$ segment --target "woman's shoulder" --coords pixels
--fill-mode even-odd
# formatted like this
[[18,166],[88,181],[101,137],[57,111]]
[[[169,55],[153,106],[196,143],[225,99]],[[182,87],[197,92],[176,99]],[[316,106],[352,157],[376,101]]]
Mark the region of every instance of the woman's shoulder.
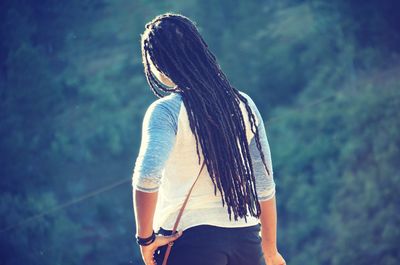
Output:
[[239,93],[246,98],[251,109],[255,111],[257,114],[258,116],[258,109],[256,105],[251,96],[244,92],[239,90]]
[[182,99],[180,94],[176,93],[171,93],[171,94],[155,100],[149,105],[146,111],[146,113],[152,113],[154,112],[162,114],[169,115],[178,113],[181,105]]
[[161,98],[159,98],[154,101],[149,105],[149,109],[154,108],[165,109],[163,110],[169,111],[173,111],[179,108],[182,101],[182,96],[178,93],[172,93],[168,95]]
[[260,112],[256,104],[253,100],[251,96],[244,92],[239,90],[239,93],[247,99],[248,104],[252,111],[255,116],[257,124],[259,124],[259,120],[262,120],[262,117]]
[[250,95],[249,95],[246,93],[240,90],[238,90],[240,94],[246,98],[248,100],[251,105],[255,105],[254,101],[253,100]]
[[144,118],[144,122],[154,124],[165,124],[171,127],[176,133],[177,127],[177,122],[179,114],[182,101],[181,95],[177,93],[170,93],[172,94],[157,99],[150,104],[147,109]]

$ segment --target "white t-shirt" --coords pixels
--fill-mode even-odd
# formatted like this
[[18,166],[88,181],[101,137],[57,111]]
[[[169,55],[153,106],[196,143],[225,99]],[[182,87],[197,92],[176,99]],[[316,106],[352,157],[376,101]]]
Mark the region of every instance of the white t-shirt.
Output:
[[[141,145],[135,164],[132,177],[132,187],[143,192],[159,192],[153,225],[153,229],[157,232],[160,227],[168,230],[172,230],[176,218],[190,188],[196,178],[201,166],[198,160],[195,137],[190,128],[187,112],[182,100],[182,95],[178,93],[173,93],[153,102],[147,109],[143,120]],[[259,223],[259,219],[251,216],[235,221],[233,217],[230,221],[227,208],[223,207],[219,190],[215,195],[212,181],[205,165],[193,190],[183,214],[178,228],[183,230],[198,225],[205,224],[226,227],[238,227],[251,226]],[[259,201],[270,200],[275,193],[271,155],[263,120],[253,100],[243,92],[239,92],[247,98],[249,105],[254,113],[259,131],[260,141],[270,176],[265,169],[260,154],[257,148],[254,135],[251,131],[247,113],[244,103],[239,103],[245,121],[246,131],[252,163],[256,181],[256,190]],[[199,143],[200,158],[203,162],[201,147]]]

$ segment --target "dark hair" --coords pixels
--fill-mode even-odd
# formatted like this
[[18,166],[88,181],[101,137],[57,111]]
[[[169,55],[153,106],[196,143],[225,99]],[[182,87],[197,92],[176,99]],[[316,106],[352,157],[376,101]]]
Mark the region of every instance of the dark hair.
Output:
[[[216,59],[201,36],[193,22],[185,16],[171,13],[166,13],[156,17],[145,25],[146,29],[141,36],[142,58],[147,80],[154,94],[160,98],[165,97],[160,91],[180,93],[188,113],[190,127],[195,136],[197,154],[200,162],[200,157],[198,144],[200,143],[208,170],[214,185],[214,194],[218,188],[222,198],[222,204],[226,205],[230,220],[233,212],[234,219],[245,218],[249,214],[259,217],[261,212],[256,191],[255,179],[245,128],[245,122],[239,106],[239,99],[245,103],[252,131],[256,138],[256,144],[262,158],[265,168],[269,174],[260,143],[255,117],[245,97],[235,88],[231,85],[222,71]],[[160,83],[151,72],[149,58],[156,68],[176,84],[174,88],[169,88]]]

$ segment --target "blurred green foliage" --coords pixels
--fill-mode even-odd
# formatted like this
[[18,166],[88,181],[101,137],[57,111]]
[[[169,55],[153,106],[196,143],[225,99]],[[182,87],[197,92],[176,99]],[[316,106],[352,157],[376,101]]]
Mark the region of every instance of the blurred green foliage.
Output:
[[145,109],[155,98],[145,80],[141,63],[140,38],[145,23],[158,14],[169,11],[181,13],[193,19],[233,85],[253,97],[263,116],[272,151],[278,203],[278,246],[288,263],[293,265],[348,264],[398,264],[400,259],[400,200],[397,194],[400,187],[399,161],[400,155],[400,60],[399,1],[326,1],[318,0],[288,1],[218,1],[204,0],[176,1],[110,0],[31,1],[19,0],[0,2],[0,144],[1,152],[0,183],[0,264],[142,264],[134,238],[135,232],[130,179],[141,136],[141,123]]

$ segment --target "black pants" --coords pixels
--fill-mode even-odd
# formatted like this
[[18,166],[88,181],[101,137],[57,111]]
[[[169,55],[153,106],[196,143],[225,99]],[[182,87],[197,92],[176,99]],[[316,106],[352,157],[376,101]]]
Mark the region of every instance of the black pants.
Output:
[[[168,261],[168,265],[260,265],[266,265],[263,254],[261,244],[261,237],[259,236],[260,228],[260,224],[254,226],[235,228],[226,228],[208,225],[201,225],[186,229],[181,237],[177,239],[172,247]],[[161,246],[155,254],[155,258],[157,265],[161,265],[167,246]],[[172,234],[172,230],[165,230],[161,228],[158,233],[164,235],[168,235]]]

